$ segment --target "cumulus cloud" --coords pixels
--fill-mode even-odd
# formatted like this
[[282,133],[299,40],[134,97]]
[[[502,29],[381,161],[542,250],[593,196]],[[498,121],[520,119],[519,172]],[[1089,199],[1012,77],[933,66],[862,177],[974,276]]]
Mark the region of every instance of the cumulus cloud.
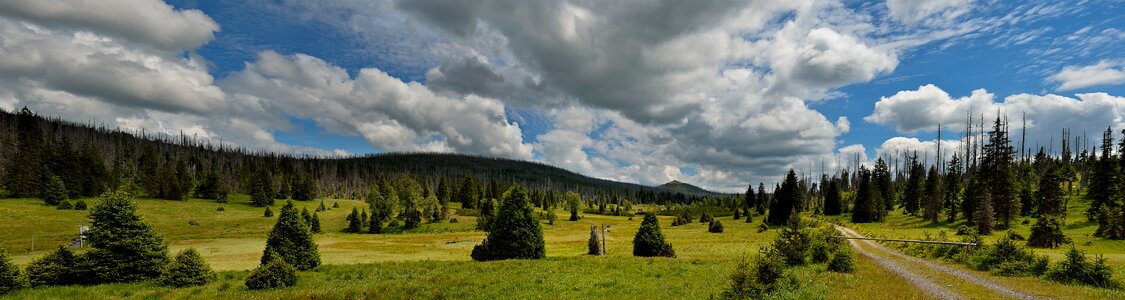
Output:
[[532,157],[531,146],[523,144],[520,128],[507,120],[504,105],[497,100],[470,95],[460,98],[450,98],[439,95],[417,82],[404,82],[377,69],[367,68],[359,70],[354,79],[343,69],[317,58],[301,54],[286,56],[270,51],[260,53],[256,61],[247,65],[246,69],[223,79],[222,86],[240,101],[260,104],[264,110],[305,119],[310,119],[332,132],[345,135],[361,135],[373,145],[385,151],[451,151],[527,159]]
[[1058,90],[1063,91],[1085,88],[1094,86],[1115,85],[1125,83],[1125,65],[1104,60],[1095,64],[1081,67],[1075,66],[1069,66],[1065,67],[1058,73],[1048,78],[1048,82],[1054,82],[1059,83]]
[[943,19],[950,19],[955,18],[968,12],[971,5],[971,0],[888,0],[886,3],[888,10],[888,14],[897,21],[908,24],[912,24],[917,23],[933,15],[938,15]]
[[0,16],[29,21],[45,27],[65,28],[83,31],[92,31],[142,44],[150,45],[165,50],[177,51],[196,48],[210,41],[213,37],[213,33],[219,30],[218,24],[199,10],[177,10],[162,1],[156,0],[111,0],[89,1],[71,0],[61,1],[1,0],[0,5]]
[[[1090,139],[1087,143],[1091,145],[1101,142],[1099,133],[1110,127],[1118,129],[1125,127],[1125,97],[1115,96],[1104,93],[1090,93],[1078,94],[1072,97],[1051,94],[1039,95],[1022,93],[1007,96],[1001,101],[996,101],[994,95],[982,89],[973,91],[972,95],[954,99],[948,93],[933,85],[927,85],[912,91],[901,91],[890,97],[883,97],[875,104],[875,112],[864,119],[870,122],[890,127],[901,133],[935,132],[938,124],[943,124],[942,128],[947,137],[961,134],[970,112],[972,112],[974,134],[978,134],[983,121],[984,131],[990,131],[997,116],[1007,120],[1013,143],[1019,143],[1025,134],[1023,120],[1026,115],[1026,135],[1025,146],[1032,152],[1036,146],[1050,147],[1049,143],[1059,141],[1058,136],[1062,128],[1069,129],[1074,136],[1083,135]],[[877,152],[881,156],[896,150],[914,149],[932,156],[937,145],[930,141],[920,141],[912,137],[896,137],[887,140]],[[943,141],[942,145],[956,146],[958,141]],[[952,153],[943,153],[945,158]]]

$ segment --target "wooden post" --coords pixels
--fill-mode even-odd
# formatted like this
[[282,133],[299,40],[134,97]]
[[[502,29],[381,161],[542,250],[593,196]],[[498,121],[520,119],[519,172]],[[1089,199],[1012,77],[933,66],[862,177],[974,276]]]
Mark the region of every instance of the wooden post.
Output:
[[605,225],[602,225],[601,229],[602,233],[601,239],[602,239],[601,255],[605,255],[607,254],[606,241],[606,235],[607,231]]

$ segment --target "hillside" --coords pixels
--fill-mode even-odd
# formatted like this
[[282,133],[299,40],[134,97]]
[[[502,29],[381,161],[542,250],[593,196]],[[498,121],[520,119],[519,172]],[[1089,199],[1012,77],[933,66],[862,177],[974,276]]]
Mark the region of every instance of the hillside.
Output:
[[728,194],[713,192],[688,183],[681,182],[677,180],[674,180],[656,187],[663,191],[667,191],[673,193],[681,193],[687,195],[719,196],[727,196]]
[[[251,177],[267,174],[277,186],[302,178],[310,178],[316,181],[321,196],[340,198],[354,198],[366,192],[372,183],[380,178],[394,179],[407,173],[434,189],[444,181],[456,183],[470,175],[480,182],[496,181],[503,185],[519,183],[536,190],[574,190],[589,195],[616,195],[647,203],[665,200],[683,202],[706,196],[720,195],[700,188],[657,187],[593,178],[543,163],[472,155],[436,153],[385,153],[342,158],[326,158],[262,152],[199,141],[187,136],[155,136],[141,132],[130,132],[42,117],[28,111],[14,113],[0,110],[0,140],[7,141],[0,150],[1,180],[12,196],[36,196],[42,183],[39,176],[29,176],[46,169],[62,178],[72,196],[97,196],[105,186],[117,186],[124,177],[135,176],[145,190],[154,197],[176,188],[166,186],[167,180],[147,180],[161,178],[182,182],[187,190],[208,176],[214,175],[225,189],[231,192],[245,192]],[[12,165],[13,160],[26,162]]]

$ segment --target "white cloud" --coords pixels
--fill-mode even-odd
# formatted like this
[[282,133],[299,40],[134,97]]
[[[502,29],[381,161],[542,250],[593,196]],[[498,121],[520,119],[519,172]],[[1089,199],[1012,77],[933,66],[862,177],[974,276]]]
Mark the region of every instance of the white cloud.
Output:
[[968,12],[971,7],[971,0],[887,0],[888,13],[894,19],[906,24],[914,24],[936,14],[940,15],[944,19],[950,19],[955,18]]
[[1061,91],[1085,88],[1094,86],[1115,85],[1125,83],[1125,66],[1119,63],[1104,60],[1095,64],[1081,67],[1075,66],[1069,66],[1065,67],[1058,73],[1048,78],[1048,82],[1055,82],[1059,83],[1057,89]]
[[151,45],[160,49],[176,51],[196,48],[213,39],[213,33],[219,30],[218,24],[199,10],[177,10],[160,0],[109,0],[89,1],[73,0],[51,1],[21,0],[0,0],[0,16],[30,21],[43,26],[75,29],[81,31],[92,31],[111,36],[123,38],[136,43]]
[[452,98],[438,95],[416,82],[404,82],[377,69],[369,68],[361,69],[353,79],[345,70],[317,58],[301,54],[286,56],[268,51],[259,54],[258,59],[243,70],[223,80],[222,86],[241,102],[256,103],[267,111],[316,121],[318,125],[338,134],[363,136],[373,145],[385,151],[433,151],[471,153],[525,159],[532,158],[531,146],[522,143],[521,128],[507,120],[504,105],[497,100],[470,95],[459,98]]
[[929,84],[920,87],[916,90],[901,91],[890,97],[882,97],[875,104],[875,111],[863,119],[869,122],[889,126],[899,132],[912,133],[922,131],[934,131],[940,124],[946,128],[963,128],[967,118],[971,112],[975,118],[981,113],[995,116],[995,108],[993,102],[994,95],[982,89],[974,90],[970,96],[954,99],[946,92],[933,84]]

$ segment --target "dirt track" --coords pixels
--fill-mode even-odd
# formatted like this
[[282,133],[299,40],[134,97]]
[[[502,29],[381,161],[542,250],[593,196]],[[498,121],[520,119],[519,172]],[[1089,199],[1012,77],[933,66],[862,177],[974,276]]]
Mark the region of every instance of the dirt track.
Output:
[[[861,240],[850,240],[852,246],[861,254],[870,258],[886,269],[902,277],[935,298],[944,299],[964,299],[953,291],[942,286],[926,276],[917,273],[895,261],[892,257],[909,262],[913,268],[919,268],[951,275],[959,280],[983,287],[1000,295],[1016,299],[1048,299],[1024,292],[1011,289],[987,278],[962,270],[945,266],[923,259],[907,255],[895,250],[889,249],[871,241]],[[836,226],[837,230],[850,237],[864,237],[854,231],[845,227]]]

